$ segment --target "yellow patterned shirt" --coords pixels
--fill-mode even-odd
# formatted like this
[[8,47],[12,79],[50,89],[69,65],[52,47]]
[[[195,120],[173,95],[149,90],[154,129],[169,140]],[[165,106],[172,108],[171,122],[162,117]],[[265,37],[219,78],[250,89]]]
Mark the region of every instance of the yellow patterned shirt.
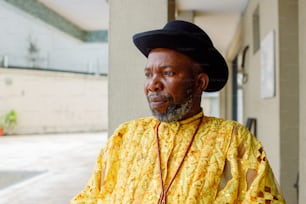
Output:
[[[246,128],[236,122],[205,116],[181,168],[167,194],[167,204],[174,204],[256,204],[260,203],[267,204],[281,204],[285,202],[277,187],[274,177],[261,144]],[[159,121],[152,117],[149,117],[123,123],[108,141],[106,147],[102,149],[97,159],[95,169],[85,189],[71,200],[71,204],[157,204],[162,190],[160,179],[160,173],[155,128]],[[163,180],[164,186],[168,185],[183,157],[185,151],[203,113],[199,113],[191,118],[177,122],[166,123],[162,122],[159,127],[159,139]]]

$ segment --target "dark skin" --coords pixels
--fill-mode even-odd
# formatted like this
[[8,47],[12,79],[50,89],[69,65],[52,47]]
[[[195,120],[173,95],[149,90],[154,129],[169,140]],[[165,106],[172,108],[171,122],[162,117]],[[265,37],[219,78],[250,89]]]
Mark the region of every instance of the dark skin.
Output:
[[[164,113],[172,105],[182,104],[187,101],[191,93],[192,99],[192,105],[190,111],[183,116],[181,120],[188,118],[200,112],[202,107],[200,106],[202,93],[206,88],[209,81],[208,75],[204,73],[202,67],[188,56],[176,51],[164,48],[157,48],[152,50],[149,54],[146,66],[144,71],[146,78],[144,89],[146,96],[153,94],[153,95],[149,100],[149,104],[152,110],[154,110],[160,113]],[[159,94],[166,94],[171,96],[171,100],[166,98],[160,97]]]

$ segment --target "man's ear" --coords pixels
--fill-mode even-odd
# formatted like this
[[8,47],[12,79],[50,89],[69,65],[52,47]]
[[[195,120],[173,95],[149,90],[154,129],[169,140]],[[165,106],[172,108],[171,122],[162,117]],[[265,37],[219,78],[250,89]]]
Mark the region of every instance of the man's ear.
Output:
[[202,94],[202,92],[206,90],[207,87],[209,82],[209,78],[207,74],[205,73],[201,73],[197,75],[197,88],[196,86],[197,92],[198,94]]

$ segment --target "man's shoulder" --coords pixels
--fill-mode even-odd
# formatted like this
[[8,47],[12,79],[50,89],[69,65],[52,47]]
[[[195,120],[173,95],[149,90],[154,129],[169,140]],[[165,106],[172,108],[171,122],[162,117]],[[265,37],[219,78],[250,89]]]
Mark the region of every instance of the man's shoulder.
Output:
[[152,127],[150,126],[154,127],[158,121],[153,117],[142,117],[144,118],[139,118],[131,120],[126,121],[122,123],[117,127],[116,131],[123,130],[130,130],[135,129],[140,127],[145,128]]
[[136,119],[127,121],[122,123],[118,126],[110,137],[110,141],[118,139],[121,141],[128,139],[128,140],[132,138],[137,138],[142,135],[143,135],[148,132],[152,131],[158,122],[155,118],[151,117],[142,117],[144,118],[140,118]]
[[235,135],[240,138],[242,139],[249,138],[252,134],[248,128],[244,125],[237,121],[233,120],[229,120],[221,118],[219,118],[209,117],[210,125],[211,128],[216,130],[217,131],[226,132],[232,134],[230,135]]
[[218,131],[225,132],[223,131],[230,132],[238,133],[241,135],[247,135],[250,133],[248,129],[242,124],[239,122],[234,120],[230,120],[222,118],[211,117],[207,117],[206,120],[206,127],[209,127],[211,130],[220,132]]
[[236,121],[227,119],[214,117],[210,116],[206,116],[206,122],[207,124],[219,127],[243,127],[243,124],[240,123]]
[[147,116],[149,117],[144,117],[131,120],[126,121],[120,124],[122,125],[119,126],[126,125],[137,125],[142,124],[140,125],[145,125],[153,123],[155,124],[157,120],[153,117],[151,116]]

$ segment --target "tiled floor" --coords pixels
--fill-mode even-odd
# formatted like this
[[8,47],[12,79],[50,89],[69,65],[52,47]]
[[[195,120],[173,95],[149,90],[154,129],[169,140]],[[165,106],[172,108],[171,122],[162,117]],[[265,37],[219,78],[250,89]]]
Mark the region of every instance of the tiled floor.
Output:
[[93,169],[96,157],[101,147],[105,144],[107,137],[106,133],[85,133],[83,134],[37,135],[21,136],[5,136],[0,138],[0,186],[3,185],[0,189],[0,204],[68,204],[70,199],[78,192],[83,189]]

